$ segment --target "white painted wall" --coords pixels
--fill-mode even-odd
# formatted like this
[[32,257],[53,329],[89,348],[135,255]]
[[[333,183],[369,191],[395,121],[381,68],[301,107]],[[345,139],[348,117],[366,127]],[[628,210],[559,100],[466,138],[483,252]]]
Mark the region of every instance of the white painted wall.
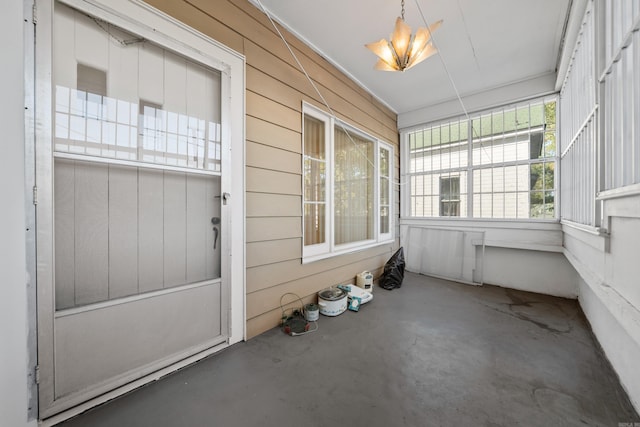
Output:
[[579,302],[592,328],[595,335],[616,372],[636,409],[640,412],[640,370],[637,365],[640,358],[640,266],[638,259],[640,236],[640,194],[605,200],[605,213],[610,214],[607,220],[609,235],[597,235],[568,226],[564,226],[565,234],[565,254],[580,275]]
[[25,252],[25,230],[24,157],[23,146],[24,142],[23,119],[24,110],[23,87],[23,3],[18,0],[8,0],[3,2],[0,18],[0,50],[3,64],[0,68],[0,120],[2,152],[0,156],[0,198],[2,205],[0,212],[0,374],[0,425],[13,427],[36,426],[35,421],[27,422],[28,399],[27,394],[27,299],[25,273],[26,269]]
[[[401,244],[404,248],[408,271],[414,271],[410,261],[421,257],[413,252],[409,230],[418,227],[479,232],[484,233],[484,260],[481,259],[481,247],[475,236],[473,243],[476,247],[476,270],[473,275],[474,281],[532,292],[570,298],[576,298],[578,294],[578,277],[575,270],[563,255],[563,241],[561,225],[555,222],[481,220],[457,218],[452,220],[440,218],[428,219],[416,219],[402,218],[401,223]],[[421,246],[429,245],[428,241]]]
[[[561,161],[562,179],[562,198],[564,254],[579,274],[579,301],[595,335],[636,409],[640,411],[640,267],[638,255],[640,247],[640,179],[637,156],[633,157],[640,147],[637,117],[631,115],[638,103],[638,92],[640,85],[638,62],[628,59],[640,57],[640,39],[637,32],[638,2],[579,1],[573,3],[567,36],[556,87],[565,85],[561,93],[560,104],[564,127],[560,141],[565,153]],[[590,163],[585,154],[591,152],[607,153]],[[604,76],[600,83],[588,76]],[[616,7],[616,14],[606,9]],[[620,58],[617,48],[623,49]]]
[[578,296],[578,277],[575,271],[562,253],[536,250],[519,249],[489,246],[485,248],[484,271],[483,279],[485,284],[489,284],[532,292],[574,299]]

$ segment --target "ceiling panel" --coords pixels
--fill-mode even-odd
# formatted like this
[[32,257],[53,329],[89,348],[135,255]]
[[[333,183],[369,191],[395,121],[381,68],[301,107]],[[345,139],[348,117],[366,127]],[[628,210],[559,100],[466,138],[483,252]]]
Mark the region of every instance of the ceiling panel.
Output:
[[401,1],[383,0],[250,0],[259,8],[264,7],[272,17],[308,43],[322,55],[341,68],[396,112],[402,114],[456,98],[454,84],[462,96],[555,72],[561,38],[570,0],[405,0],[405,20],[413,29],[443,19],[444,23],[434,34],[434,41],[440,52],[406,72],[386,72],[373,70],[377,57],[363,45],[390,36],[396,18],[401,12]]

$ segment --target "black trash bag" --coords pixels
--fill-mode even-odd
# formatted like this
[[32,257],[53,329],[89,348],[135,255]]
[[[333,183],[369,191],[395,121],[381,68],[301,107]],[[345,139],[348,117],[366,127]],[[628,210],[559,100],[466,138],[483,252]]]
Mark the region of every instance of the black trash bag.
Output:
[[402,246],[396,253],[389,259],[385,265],[383,275],[379,283],[380,286],[385,289],[390,290],[401,287],[404,276],[405,262]]

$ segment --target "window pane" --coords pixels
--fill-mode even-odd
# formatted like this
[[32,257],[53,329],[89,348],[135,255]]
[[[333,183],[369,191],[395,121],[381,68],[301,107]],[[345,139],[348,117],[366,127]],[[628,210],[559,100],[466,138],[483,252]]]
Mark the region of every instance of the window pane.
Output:
[[536,105],[532,105],[530,110],[531,116],[531,127],[535,127],[540,126],[545,124],[544,120],[545,120],[543,104],[541,103]]
[[540,158],[544,156],[543,133],[541,132],[537,132],[530,135],[530,159],[536,159]]
[[545,189],[546,190],[551,190],[555,188],[555,181],[554,177],[555,173],[555,163],[545,163],[544,177]]
[[327,226],[326,221],[326,199],[327,195],[326,188],[327,173],[325,131],[325,121],[304,114],[304,134],[303,171],[304,229],[304,246],[325,243]]
[[380,157],[379,161],[380,167],[380,175],[386,177],[390,176],[389,175],[389,151],[381,147],[380,152]]
[[334,231],[334,238],[336,245],[372,239],[374,218],[373,205],[374,194],[373,164],[374,144],[370,141],[351,133],[345,132],[341,126],[336,126],[334,132]]
[[541,191],[532,191],[530,194],[530,218],[544,218],[544,193]]
[[325,160],[325,125],[323,121],[314,118],[307,115],[304,116],[304,152],[305,156],[311,157],[316,159]]
[[492,210],[492,218],[504,218],[505,210],[505,200],[504,193],[493,193]]
[[517,171],[515,166],[509,166],[504,168],[504,187],[505,191],[510,192],[517,191]]
[[480,197],[481,208],[480,211],[480,217],[487,218],[491,218],[493,209],[492,204],[492,198],[493,198],[491,193],[487,193],[489,194],[481,194]]
[[384,234],[389,233],[389,207],[384,206],[386,207],[381,207],[380,212],[380,233]]
[[304,203],[304,224],[305,230],[304,241],[304,245],[311,245],[323,243],[325,242],[325,230],[326,222],[325,213],[326,205],[323,203]]
[[326,163],[324,162],[305,158],[304,163],[304,182],[305,186],[304,191],[304,201],[325,201],[326,177],[326,170],[325,172]]
[[545,124],[547,129],[556,130],[556,101],[545,103]]
[[546,191],[544,194],[544,203],[545,208],[544,212],[545,214],[545,218],[547,218],[551,219],[555,217],[555,191]]
[[530,167],[530,190],[544,190],[543,164],[539,163],[537,164],[532,164]]
[[516,119],[517,129],[527,129],[529,126],[530,121],[529,114],[529,107],[530,106],[526,105],[524,106],[518,107],[516,113]]
[[440,180],[440,216],[460,216],[460,177],[442,177]]
[[512,132],[516,130],[516,117],[515,110],[511,109],[513,110],[508,110],[504,111],[504,128],[505,132]]
[[544,157],[552,157],[556,156],[556,136],[555,132],[545,132],[544,137]]
[[500,167],[498,168],[494,168],[492,171],[492,177],[493,187],[492,191],[495,193],[503,193],[504,191],[504,168]]
[[379,229],[379,233],[384,234],[389,233],[390,223],[389,216],[390,206],[389,208],[390,200],[390,185],[389,181],[390,171],[390,152],[387,148],[380,147],[379,152],[379,173],[380,177],[379,188],[379,202],[380,206]]
[[383,205],[389,205],[389,182],[388,178],[381,178],[380,181],[380,204]]
[[505,193],[504,198],[504,218],[517,218],[517,193]]

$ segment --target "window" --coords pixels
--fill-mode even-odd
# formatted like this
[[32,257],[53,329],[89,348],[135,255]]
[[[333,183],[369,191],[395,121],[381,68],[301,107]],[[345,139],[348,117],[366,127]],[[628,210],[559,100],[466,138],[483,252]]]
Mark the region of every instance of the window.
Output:
[[392,171],[392,147],[316,109],[305,104],[303,108],[303,185],[304,257],[306,261],[312,261],[392,239],[392,208],[391,193]]
[[374,201],[373,156],[375,142],[349,133],[338,124],[334,128],[334,168],[333,172],[334,180],[334,243],[338,245],[370,240],[374,238],[374,214],[373,205]]
[[453,216],[478,218],[531,219],[555,219],[556,110],[556,99],[534,101],[478,114],[468,119],[462,118],[407,132],[409,151],[409,215],[415,217],[440,217]]
[[327,192],[326,168],[326,154],[327,148],[325,140],[325,123],[306,114],[304,120],[304,210],[305,238],[304,245],[308,246],[326,243]]
[[391,208],[391,186],[390,173],[391,149],[385,145],[381,145],[379,151],[380,198],[380,217],[379,232],[382,239],[391,239],[391,220],[390,216]]

